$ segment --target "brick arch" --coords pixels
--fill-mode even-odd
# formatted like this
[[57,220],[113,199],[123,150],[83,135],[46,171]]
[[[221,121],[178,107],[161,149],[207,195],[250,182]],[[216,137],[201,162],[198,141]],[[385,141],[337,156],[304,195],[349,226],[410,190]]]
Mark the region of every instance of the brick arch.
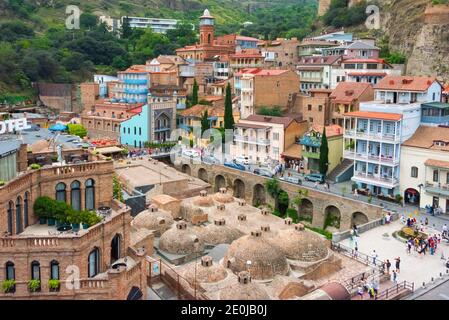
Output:
[[200,167],[198,171],[197,177],[201,180],[205,182],[209,182],[209,179],[207,171],[205,168]]
[[264,185],[260,183],[256,183],[253,187],[253,197],[252,201],[253,205],[261,205],[266,203],[266,189]]
[[310,199],[306,198],[303,198],[302,201],[300,208],[298,213],[299,217],[302,217],[308,220],[313,221],[313,210],[314,208],[313,203]]
[[217,174],[214,179],[214,192],[218,192],[220,188],[225,188],[227,187],[226,180],[225,176],[221,174]]
[[115,262],[117,260],[124,256],[123,247],[123,236],[121,233],[117,232],[111,237],[110,246],[110,251],[111,249],[110,256],[111,264]]
[[182,172],[186,174],[191,175],[192,169],[191,171],[191,167],[187,164],[183,164],[181,168]]
[[[342,216],[341,211],[339,208],[334,205],[327,205],[324,210],[324,223],[323,228],[330,226],[340,229],[340,224]],[[326,222],[328,221],[332,222],[328,225],[326,225],[327,223]]]
[[245,182],[241,179],[240,178],[236,178],[233,182],[234,197],[242,199],[245,199]]
[[351,226],[364,224],[368,222],[369,220],[368,216],[365,213],[358,211],[354,212],[353,212],[351,216]]

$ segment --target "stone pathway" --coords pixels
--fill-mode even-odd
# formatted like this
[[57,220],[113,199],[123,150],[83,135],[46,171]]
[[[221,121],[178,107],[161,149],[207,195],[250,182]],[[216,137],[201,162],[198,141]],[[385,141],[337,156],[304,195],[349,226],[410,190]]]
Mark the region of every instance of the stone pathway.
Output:
[[[372,256],[373,250],[376,250],[379,259],[384,260],[389,259],[392,264],[391,270],[394,269],[396,256],[401,258],[401,269],[396,281],[400,283],[405,280],[409,282],[414,282],[416,288],[421,287],[423,282],[428,283],[432,277],[437,278],[440,273],[446,273],[445,260],[440,259],[442,252],[447,260],[449,256],[449,243],[443,241],[439,244],[436,254],[432,256],[428,253],[420,256],[417,252],[413,251],[409,254],[406,251],[406,245],[401,241],[393,237],[392,234],[403,227],[399,220],[390,224],[381,226],[361,234],[358,243],[358,247],[359,251]],[[354,245],[349,239],[345,239],[340,243],[350,247]],[[388,234],[388,237],[383,235]]]

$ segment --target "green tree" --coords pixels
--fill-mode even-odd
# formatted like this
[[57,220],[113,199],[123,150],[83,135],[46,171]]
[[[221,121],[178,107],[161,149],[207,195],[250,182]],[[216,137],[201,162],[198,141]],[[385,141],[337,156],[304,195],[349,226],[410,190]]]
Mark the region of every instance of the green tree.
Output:
[[69,134],[79,136],[77,137],[83,138],[87,135],[87,131],[85,127],[83,125],[79,124],[68,124],[68,128]]
[[282,190],[277,179],[273,178],[273,179],[268,180],[265,182],[265,186],[269,195],[274,199],[275,203],[275,210],[278,210],[279,208],[279,196]]
[[307,197],[308,195],[308,190],[305,190],[299,189],[297,195],[293,198],[292,203],[293,204],[297,207],[298,216],[300,216],[301,204],[302,206],[303,199]]
[[280,117],[284,114],[279,106],[275,106],[271,108],[264,106],[262,106],[257,112],[258,115],[271,116],[275,116]]
[[283,190],[281,190],[278,197],[279,211],[281,215],[281,216],[285,216],[287,210],[290,202],[289,197],[287,192]]
[[194,79],[194,82],[192,92],[191,105],[193,106],[198,104],[198,92],[199,88],[196,79]]
[[208,119],[208,110],[206,109],[202,115],[201,122],[201,129],[202,135],[206,130],[210,129],[210,121]]
[[319,164],[319,170],[321,174],[326,175],[328,170],[329,161],[328,156],[329,152],[328,143],[326,135],[326,131],[325,127],[324,127],[321,139],[320,153]]
[[224,120],[224,128],[227,129],[234,129],[234,124],[235,124],[233,115],[232,104],[231,86],[228,82],[226,89],[225,101]]
[[127,16],[123,18],[123,21],[121,29],[121,37],[124,39],[128,39],[132,35],[133,31],[130,26],[128,17]]
[[121,183],[116,176],[113,176],[113,198],[119,200],[117,201],[123,202],[123,196]]
[[86,29],[90,29],[94,28],[97,24],[98,20],[97,16],[94,15],[86,12],[87,13],[82,13],[80,16],[80,25],[81,27]]

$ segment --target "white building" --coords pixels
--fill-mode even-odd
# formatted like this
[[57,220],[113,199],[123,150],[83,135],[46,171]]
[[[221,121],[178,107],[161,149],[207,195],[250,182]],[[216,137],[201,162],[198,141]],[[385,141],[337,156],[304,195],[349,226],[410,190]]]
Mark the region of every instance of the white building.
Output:
[[177,24],[179,20],[171,19],[148,18],[144,17],[140,17],[122,16],[121,19],[121,24],[123,24],[124,19],[128,19],[128,22],[131,28],[151,28],[154,32],[159,33],[166,33],[168,30],[175,29]]
[[405,202],[417,205],[422,208],[429,206],[440,207],[445,212],[449,212],[449,128],[445,127],[440,127],[420,126],[412,137],[403,143],[401,150],[400,190]]
[[434,78],[424,77],[411,77],[389,76],[381,80],[375,87],[375,101],[360,103],[359,111],[345,114],[344,129],[344,157],[354,161],[354,174],[352,180],[358,184],[359,188],[369,190],[373,195],[394,196],[399,193],[399,187],[401,151],[400,147],[401,143],[410,138],[419,126],[421,119],[421,103],[440,100],[442,87]]

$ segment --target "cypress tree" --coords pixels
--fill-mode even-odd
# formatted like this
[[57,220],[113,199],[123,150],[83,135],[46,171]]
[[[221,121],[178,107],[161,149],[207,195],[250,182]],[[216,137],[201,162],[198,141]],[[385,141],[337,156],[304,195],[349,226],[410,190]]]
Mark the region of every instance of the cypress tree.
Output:
[[226,89],[225,104],[224,123],[224,128],[227,129],[234,129],[234,124],[235,124],[233,116],[232,105],[232,101],[231,88],[229,83],[228,82]]
[[132,32],[132,30],[129,24],[128,17],[125,17],[123,20],[123,22],[121,30],[121,35],[123,39],[127,39],[131,36]]
[[191,106],[194,106],[198,104],[198,92],[199,88],[196,79],[194,79],[193,89],[191,102]]
[[320,173],[326,176],[328,169],[328,161],[329,163],[328,156],[329,150],[325,127],[324,126],[323,133],[321,139],[320,153],[319,164],[319,169]]
[[201,130],[202,134],[208,129],[210,128],[210,123],[208,119],[208,110],[206,109],[203,114],[201,120]]

